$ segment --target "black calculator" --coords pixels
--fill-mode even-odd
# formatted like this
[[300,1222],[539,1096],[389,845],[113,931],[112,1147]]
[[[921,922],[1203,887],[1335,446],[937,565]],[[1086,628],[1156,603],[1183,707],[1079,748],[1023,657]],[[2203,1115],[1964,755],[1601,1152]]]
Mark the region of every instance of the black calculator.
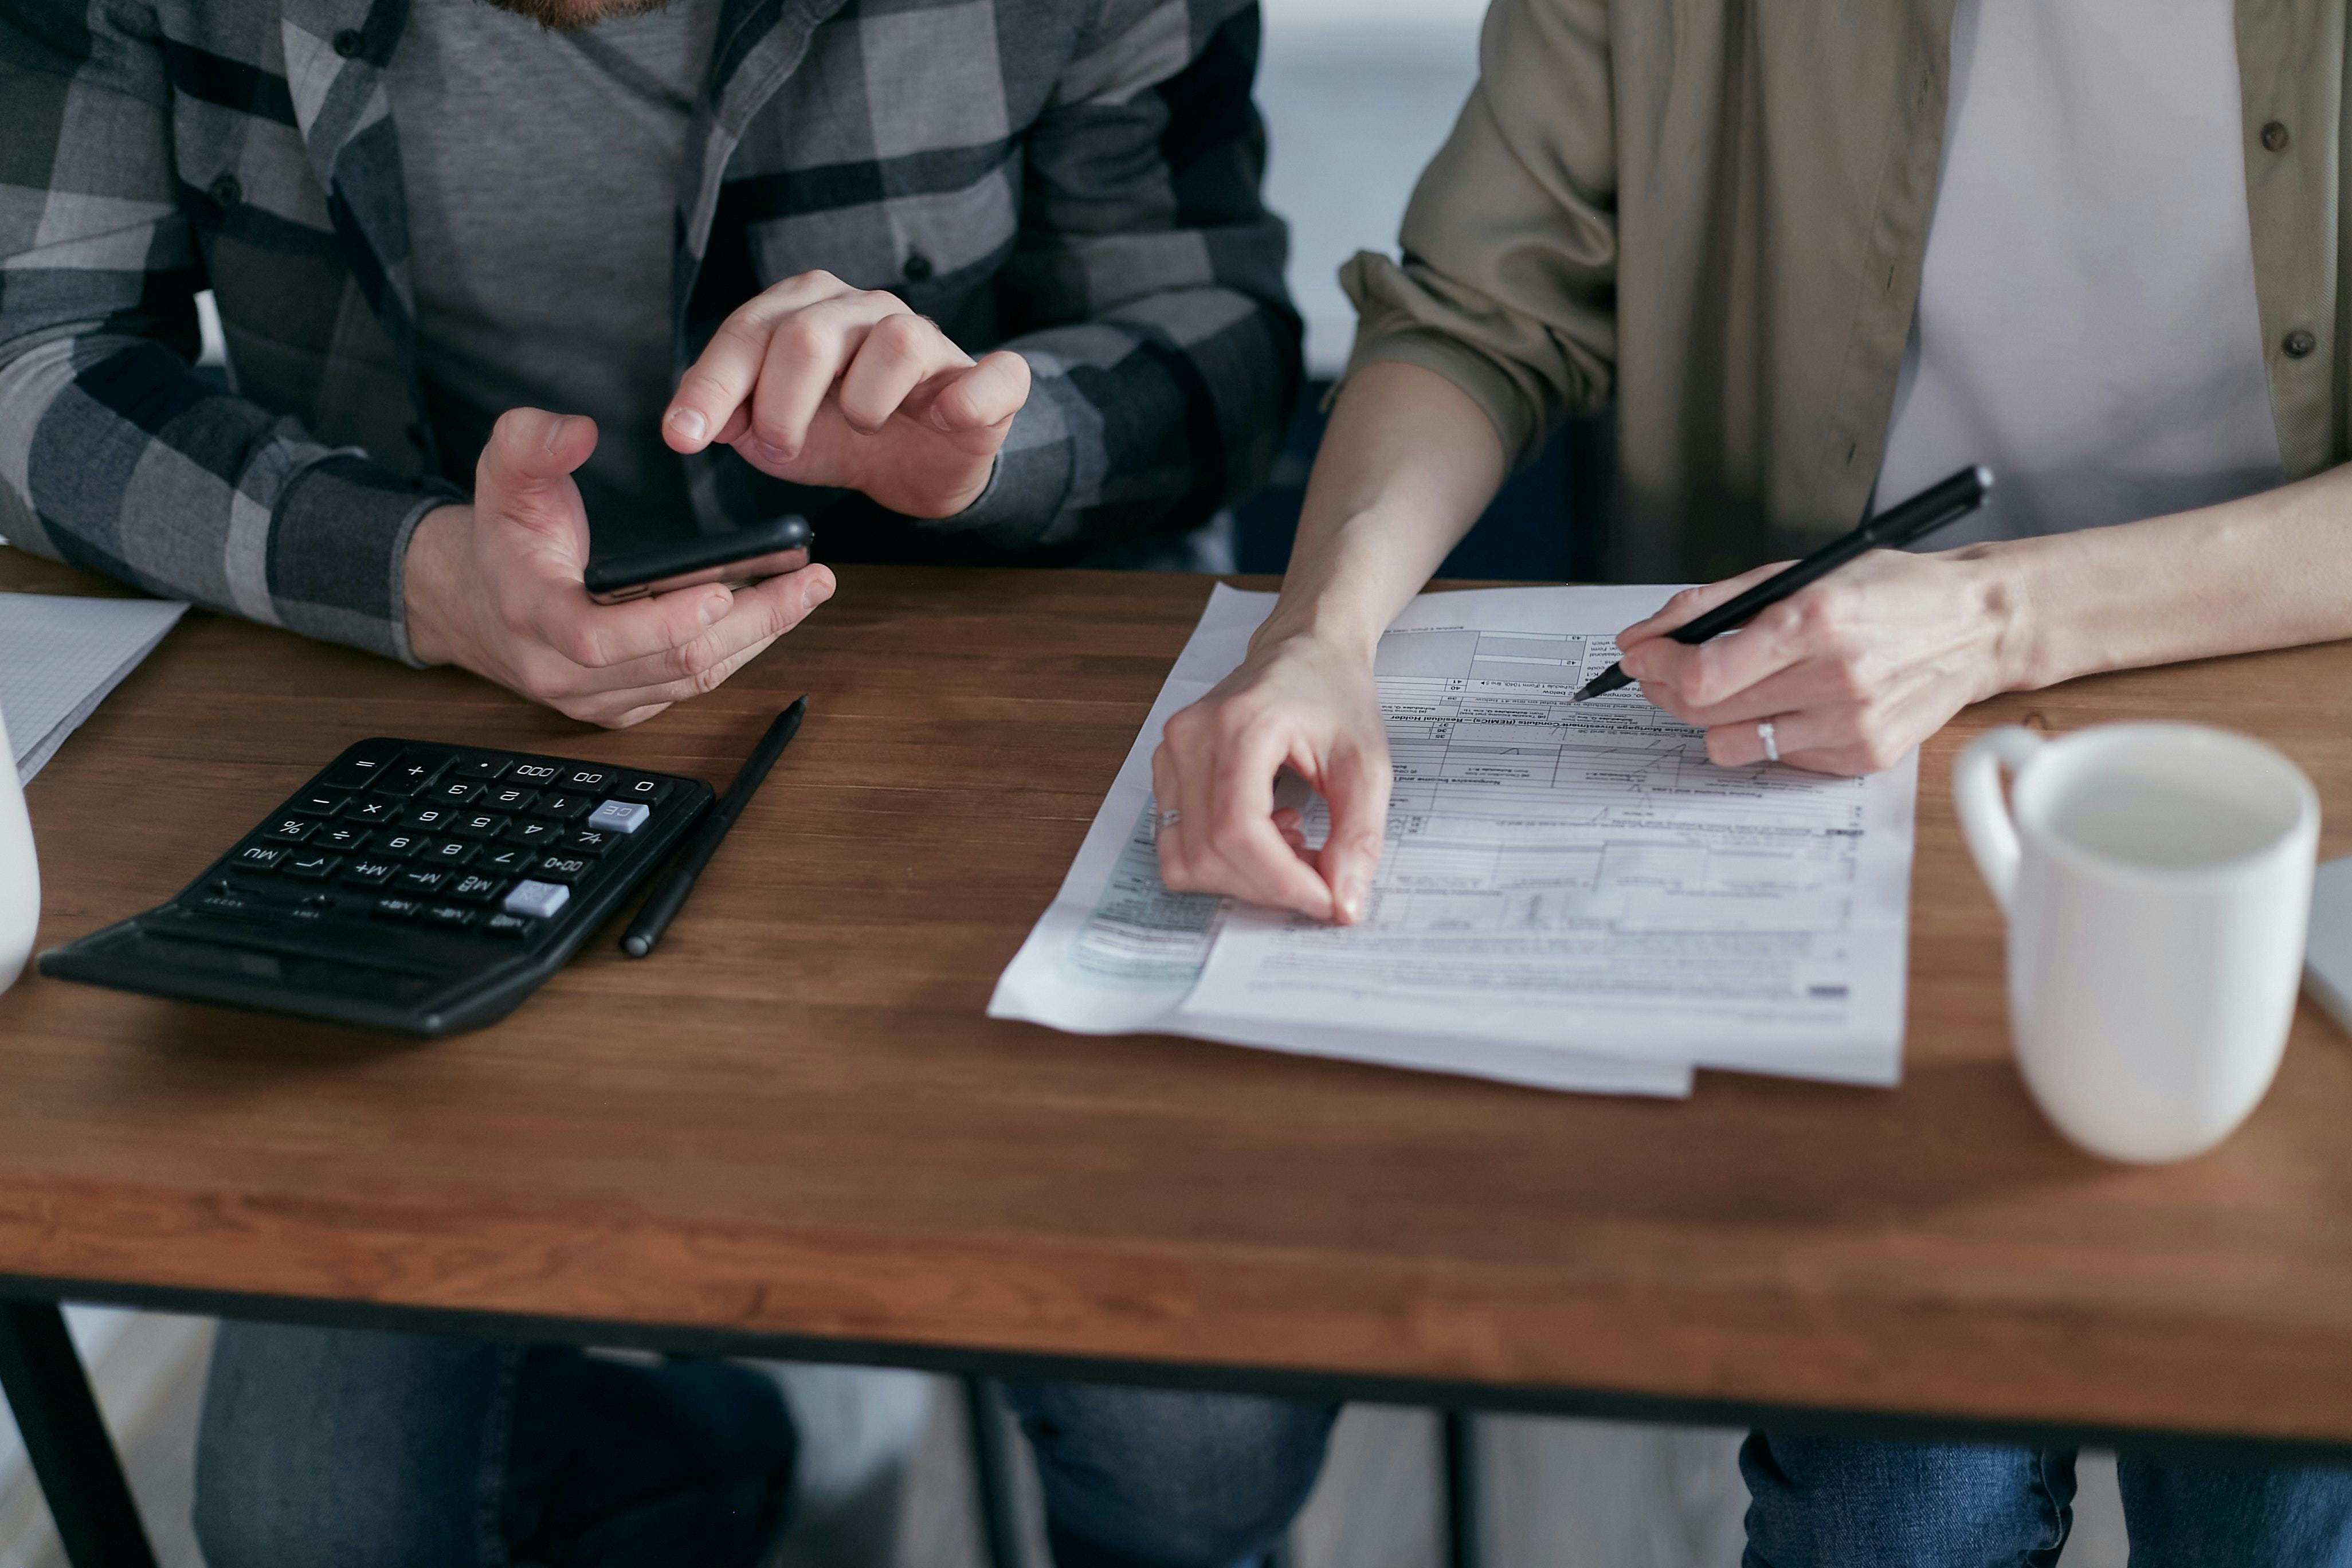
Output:
[[645,879],[712,803],[707,782],[566,759],[381,737],[353,744],[169,902],[40,955],[40,973],[141,993],[427,1037],[479,1027],[504,1016],[553,973]]

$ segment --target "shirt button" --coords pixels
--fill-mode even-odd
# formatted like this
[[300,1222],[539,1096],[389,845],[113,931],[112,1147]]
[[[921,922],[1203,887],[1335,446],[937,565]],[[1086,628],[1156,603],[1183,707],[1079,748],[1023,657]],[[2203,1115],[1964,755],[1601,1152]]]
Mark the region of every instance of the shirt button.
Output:
[[208,190],[212,199],[217,205],[226,208],[236,205],[241,200],[242,193],[241,182],[233,174],[225,174],[213,182]]
[[2281,121],[2273,121],[2265,124],[2261,130],[2260,138],[2264,148],[2274,153],[2284,150],[2289,143],[2290,134],[2286,126]]
[[2283,341],[2282,348],[2288,356],[2298,360],[2309,356],[2317,346],[2315,335],[2307,330],[2297,329],[2289,332]]
[[335,33],[331,40],[331,47],[339,57],[348,59],[359,57],[364,49],[364,37],[359,29],[346,28]]
[[910,280],[920,281],[929,279],[933,274],[933,262],[926,256],[919,252],[908,255],[902,268],[904,276]]

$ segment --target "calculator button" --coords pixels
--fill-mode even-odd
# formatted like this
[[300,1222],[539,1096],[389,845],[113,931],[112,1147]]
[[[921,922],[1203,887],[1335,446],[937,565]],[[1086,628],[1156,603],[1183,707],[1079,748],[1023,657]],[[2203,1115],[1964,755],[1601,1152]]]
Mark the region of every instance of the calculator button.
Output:
[[255,844],[244,847],[235,856],[233,863],[242,869],[256,871],[274,870],[290,852],[288,848],[277,846]]
[[641,775],[622,774],[616,784],[605,792],[612,797],[650,805],[661,802],[672,793],[674,784],[669,780]]
[[289,802],[286,809],[290,813],[320,819],[331,818],[346,803],[348,797],[340,792],[321,789],[305,790]]
[[498,837],[513,819],[507,816],[488,812],[467,811],[458,813],[447,827],[448,832],[466,837],[482,839]]
[[485,846],[483,853],[475,863],[475,868],[487,875],[511,877],[521,875],[536,863],[538,856],[528,849],[501,844]]
[[257,920],[276,918],[285,907],[282,903],[265,900],[240,892],[214,891],[200,896],[186,906],[193,911],[222,918]]
[[585,857],[598,856],[621,840],[616,834],[594,829],[582,829],[573,831],[564,837],[562,847],[566,852]]
[[436,840],[418,858],[445,868],[466,865],[472,860],[478,852],[478,845],[461,839]]
[[502,906],[505,912],[541,919],[551,917],[562,910],[570,900],[571,889],[547,880],[523,880],[507,894]]
[[331,875],[340,863],[340,857],[307,850],[297,850],[281,865],[280,869],[286,876],[309,880],[323,880]]
[[605,801],[589,815],[586,823],[587,827],[624,835],[635,834],[650,816],[650,807],[639,801]]
[[467,805],[481,794],[483,786],[479,782],[457,777],[436,784],[423,798],[436,805],[453,807]]
[[476,912],[463,905],[439,903],[425,905],[421,917],[424,923],[445,928],[462,928],[472,923]]
[[615,770],[600,767],[580,767],[568,772],[562,782],[565,792],[600,795],[607,792],[608,788],[618,777]]
[[449,872],[431,868],[411,868],[398,872],[394,884],[403,894],[429,894],[437,892],[449,879]]
[[425,907],[420,900],[406,897],[381,897],[374,901],[370,911],[377,919],[404,921],[418,919]]
[[394,861],[371,857],[352,861],[344,870],[341,879],[345,885],[363,887],[380,887],[391,880],[400,868]]
[[430,844],[431,840],[425,835],[414,832],[401,831],[378,836],[373,848],[374,855],[379,858],[401,860],[411,858]]
[[528,810],[539,798],[536,791],[517,785],[507,784],[489,789],[478,804],[488,808],[503,813],[519,813]]
[[532,873],[535,878],[543,881],[567,883],[574,882],[588,875],[593,864],[589,858],[574,854],[559,853],[542,858]]
[[329,824],[313,836],[310,845],[314,848],[326,849],[341,854],[355,853],[366,844],[370,835],[354,826],[340,824]]
[[564,770],[558,764],[524,762],[515,763],[509,776],[512,781],[534,786],[551,784],[556,782]]
[[299,817],[281,817],[273,820],[264,836],[272,841],[288,844],[300,844],[308,840],[319,825],[312,821]]
[[379,796],[355,798],[348,805],[343,817],[346,822],[376,825],[389,825],[397,819],[402,808],[397,802]]
[[399,753],[397,742],[384,742],[380,744],[357,748],[336,763],[321,778],[320,782],[325,787],[353,790],[368,788],[382,774],[384,769]]
[[544,849],[554,847],[562,837],[562,829],[553,823],[526,819],[514,822],[506,831],[506,840],[529,848]]
[[461,759],[450,770],[452,776],[481,781],[497,779],[507,770],[509,759],[493,756]]
[[583,795],[564,793],[542,795],[531,809],[534,816],[556,821],[572,821],[584,815],[599,803],[593,797]]
[[499,879],[467,871],[458,876],[443,889],[445,896],[452,900],[471,903],[489,902],[498,896],[504,885]]
[[413,828],[446,830],[448,825],[458,814],[457,808],[435,804],[425,804],[412,808],[402,819],[403,826]]
[[390,765],[372,787],[375,793],[403,796],[413,795],[433,783],[446,759],[443,753],[423,751],[410,751],[404,753]]
[[529,934],[534,927],[535,921],[502,910],[490,913],[482,922],[480,928],[485,933],[498,938],[519,939]]

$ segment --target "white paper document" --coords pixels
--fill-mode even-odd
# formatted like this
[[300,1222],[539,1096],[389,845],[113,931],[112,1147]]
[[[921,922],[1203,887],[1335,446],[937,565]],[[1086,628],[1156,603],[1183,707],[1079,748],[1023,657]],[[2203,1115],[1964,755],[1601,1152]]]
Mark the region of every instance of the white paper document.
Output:
[[100,598],[0,592],[0,715],[5,715],[20,781],[29,782],[63,742],[176,623],[186,605],[136,598]]
[[[1157,877],[1148,762],[1164,721],[1232,669],[1274,597],[1219,588],[1160,697],[1056,899],[1000,983],[989,1011],[1089,1033],[1166,1032],[1573,1089],[1685,1094],[1694,1064],[1886,1084],[1899,1074],[1915,761],[1870,780],[1832,780],[1783,767],[1718,769],[1706,762],[1703,737],[1627,690],[1580,706],[1567,698],[1614,658],[1613,631],[1654,610],[1670,588],[1513,588],[1422,595],[1382,639],[1376,668],[1396,775],[1385,848],[1364,921],[1344,929],[1165,889]],[[1320,839],[1322,805],[1309,802],[1308,838]]]

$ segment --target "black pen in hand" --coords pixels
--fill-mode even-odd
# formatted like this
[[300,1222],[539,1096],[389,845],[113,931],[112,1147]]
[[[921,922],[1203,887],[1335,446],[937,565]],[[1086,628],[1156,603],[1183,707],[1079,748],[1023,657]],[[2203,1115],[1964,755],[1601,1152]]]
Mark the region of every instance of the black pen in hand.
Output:
[[[1904,548],[1979,508],[1994,482],[1990,471],[1980,464],[1959,471],[1902,503],[1863,522],[1855,531],[1832,542],[1723,604],[1664,635],[1681,643],[1695,646],[1737,626],[1874,548]],[[1580,689],[1570,700],[1580,703],[1633,683],[1620,663],[1614,663]]]
[[642,958],[653,950],[694,888],[698,876],[799,728],[809,700],[803,694],[777,716],[750,754],[723,797],[715,805],[662,872],[621,939],[620,947],[629,956]]

